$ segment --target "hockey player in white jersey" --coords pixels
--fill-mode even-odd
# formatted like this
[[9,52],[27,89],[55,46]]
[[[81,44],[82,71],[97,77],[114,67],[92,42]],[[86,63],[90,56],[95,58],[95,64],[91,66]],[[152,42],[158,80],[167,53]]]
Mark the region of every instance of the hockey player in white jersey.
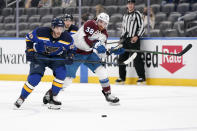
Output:
[[[100,13],[95,20],[90,20],[85,23],[84,24],[78,31],[77,33],[73,35],[74,43],[74,44],[77,48],[77,50],[75,56],[75,60],[100,61],[103,57],[104,59],[106,56],[106,51],[107,51],[105,46],[108,36],[106,28],[107,28],[109,22],[109,18],[108,14],[104,13]],[[84,63],[89,69],[99,77],[99,81],[102,87],[102,92],[108,102],[112,103],[116,103],[119,102],[119,98],[112,95],[111,93],[111,89],[108,77],[106,68],[101,64],[99,63],[92,64],[88,63]],[[66,66],[67,70],[67,76],[64,82],[63,88],[67,87],[70,85],[68,84],[72,82],[72,79],[76,77],[76,72],[81,63],[76,62],[69,66]],[[116,55],[122,54],[125,50],[121,48],[121,49],[110,51],[111,55],[113,53]]]

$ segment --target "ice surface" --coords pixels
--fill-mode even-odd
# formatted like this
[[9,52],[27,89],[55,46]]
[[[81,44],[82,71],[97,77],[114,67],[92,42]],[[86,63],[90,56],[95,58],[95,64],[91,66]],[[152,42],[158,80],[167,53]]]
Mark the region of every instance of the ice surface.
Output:
[[[112,85],[112,93],[120,98],[120,105],[116,106],[109,105],[105,100],[101,92],[101,88],[99,84],[73,84],[62,92],[59,95],[58,99],[62,101],[63,105],[61,110],[50,110],[45,106],[42,105],[42,100],[43,96],[50,86],[50,83],[40,83],[33,92],[27,99],[20,110],[13,110],[13,104],[19,96],[24,82],[10,82],[0,81],[0,130],[3,131],[197,131],[197,87],[181,87],[159,86],[146,86],[124,85]],[[107,115],[107,117],[100,117],[103,115]]]

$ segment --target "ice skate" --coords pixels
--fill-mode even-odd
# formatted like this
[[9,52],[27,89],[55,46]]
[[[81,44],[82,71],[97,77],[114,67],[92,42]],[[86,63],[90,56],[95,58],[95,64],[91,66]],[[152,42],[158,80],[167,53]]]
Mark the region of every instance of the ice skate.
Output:
[[139,78],[137,81],[137,85],[146,85],[146,80],[143,78]]
[[118,103],[119,102],[119,98],[112,95],[110,94],[112,93],[107,93],[103,91],[102,92],[105,97],[107,102],[114,103]]
[[48,90],[43,98],[43,102],[45,105],[49,103],[50,97],[51,94],[52,96],[52,93],[50,89],[49,92]]
[[14,104],[14,109],[19,109],[24,101],[24,98],[23,100],[20,96]]
[[56,99],[56,96],[50,96],[50,100],[48,101],[49,105],[48,104],[48,109],[52,109],[57,110],[61,108],[61,102]]
[[126,82],[119,78],[117,79],[115,84],[120,85],[124,85],[125,83]]
[[49,92],[48,90],[43,98],[43,102],[45,105],[48,104],[48,108],[50,109],[54,109],[57,110],[61,108],[61,102],[60,102],[56,100],[56,96],[53,96],[52,94],[52,90],[49,90]]

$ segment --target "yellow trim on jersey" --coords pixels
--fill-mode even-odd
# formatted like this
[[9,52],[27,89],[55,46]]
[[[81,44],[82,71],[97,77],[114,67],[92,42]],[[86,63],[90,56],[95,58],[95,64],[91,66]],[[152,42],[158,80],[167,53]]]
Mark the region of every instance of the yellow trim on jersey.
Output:
[[28,42],[32,40],[26,39],[26,42]]
[[62,88],[63,84],[58,83],[54,81],[53,80],[53,85],[58,87],[61,88]]
[[64,41],[62,40],[57,41],[63,44],[69,45],[71,43],[69,42]]
[[33,91],[29,88],[28,87],[25,83],[23,88],[29,93],[30,93]]
[[71,31],[71,32],[76,33],[78,31],[72,30]]
[[30,52],[31,51],[36,51],[33,49],[29,49],[26,51]]
[[49,38],[43,37],[38,37],[38,39],[43,40],[49,40]]

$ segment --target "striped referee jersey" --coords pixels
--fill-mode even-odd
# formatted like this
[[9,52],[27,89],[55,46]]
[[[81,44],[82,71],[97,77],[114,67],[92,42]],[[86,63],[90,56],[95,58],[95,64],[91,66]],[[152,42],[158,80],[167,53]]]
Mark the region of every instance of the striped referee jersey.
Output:
[[140,12],[136,10],[132,11],[134,12],[129,12],[126,14],[124,14],[122,24],[122,32],[121,36],[124,36],[125,33],[128,32],[127,37],[132,37],[136,36],[140,37],[144,34],[145,30],[144,29],[143,20],[142,16]]

